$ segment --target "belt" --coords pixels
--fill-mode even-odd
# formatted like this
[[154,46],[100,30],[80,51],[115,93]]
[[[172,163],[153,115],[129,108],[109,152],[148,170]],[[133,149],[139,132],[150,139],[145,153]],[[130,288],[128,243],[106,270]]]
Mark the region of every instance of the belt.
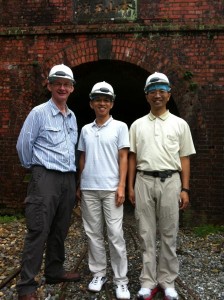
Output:
[[174,170],[158,171],[145,171],[137,170],[137,172],[140,172],[144,174],[145,175],[154,177],[158,177],[160,178],[163,183],[167,177],[168,178],[172,177],[172,174],[179,172],[178,170]]
[[45,166],[41,165],[32,165],[31,169],[36,168],[37,167],[42,168],[46,170],[51,172],[55,172],[61,174],[68,174],[73,173],[74,174],[77,172],[75,171],[65,171],[65,172],[58,170],[51,169],[47,169]]

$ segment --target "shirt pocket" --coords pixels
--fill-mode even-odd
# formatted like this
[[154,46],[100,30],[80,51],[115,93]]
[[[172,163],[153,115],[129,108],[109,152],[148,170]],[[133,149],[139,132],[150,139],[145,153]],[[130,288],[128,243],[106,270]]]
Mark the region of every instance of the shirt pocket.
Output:
[[75,145],[77,142],[77,137],[78,133],[77,135],[77,130],[75,130],[75,128],[71,126],[69,126],[68,129],[69,136],[72,143],[73,144]]
[[165,146],[166,146],[169,152],[176,153],[179,151],[179,140],[177,136],[169,135],[167,135],[166,138]]
[[65,137],[61,128],[57,127],[49,127],[45,126],[44,130],[46,139],[49,145],[55,145],[53,146],[60,144],[65,141]]

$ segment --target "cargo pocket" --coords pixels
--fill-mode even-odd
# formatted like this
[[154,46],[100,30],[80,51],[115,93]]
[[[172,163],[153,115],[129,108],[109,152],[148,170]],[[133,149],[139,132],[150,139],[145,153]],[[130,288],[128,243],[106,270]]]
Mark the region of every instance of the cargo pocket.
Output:
[[26,223],[28,230],[35,231],[42,231],[43,229],[43,198],[38,196],[27,196],[25,200],[26,207],[25,209]]

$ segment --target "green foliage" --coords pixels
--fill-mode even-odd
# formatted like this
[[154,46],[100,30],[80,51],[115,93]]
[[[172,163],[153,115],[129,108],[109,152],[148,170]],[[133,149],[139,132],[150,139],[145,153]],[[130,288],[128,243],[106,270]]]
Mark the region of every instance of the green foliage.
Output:
[[37,61],[33,61],[32,63],[33,67],[38,67],[39,66],[39,62]]
[[196,91],[198,89],[198,85],[197,83],[192,81],[193,76],[194,76],[193,72],[190,71],[186,71],[183,75],[184,80],[190,81],[189,82],[189,89],[192,91]]
[[29,182],[31,178],[31,174],[29,172],[27,175],[26,173],[23,179],[24,184],[25,183],[29,183]]
[[198,88],[198,84],[195,82],[191,82],[189,86],[190,90],[193,91],[197,90]]
[[19,220],[25,217],[21,214],[18,214],[14,216],[12,215],[0,215],[0,224],[7,223],[8,223]]
[[210,234],[224,233],[224,225],[219,226],[217,225],[207,224],[209,225],[202,225],[194,228],[193,231],[196,235],[201,237],[205,237]]
[[186,71],[184,74],[184,79],[187,80],[188,80],[192,79],[193,75],[194,74],[190,71]]

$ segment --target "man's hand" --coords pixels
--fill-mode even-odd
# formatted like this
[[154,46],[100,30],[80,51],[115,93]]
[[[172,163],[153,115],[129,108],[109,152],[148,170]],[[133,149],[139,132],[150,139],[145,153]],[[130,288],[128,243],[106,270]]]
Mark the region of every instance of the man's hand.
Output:
[[76,190],[76,198],[78,201],[79,203],[81,200],[81,191],[79,185]]
[[180,210],[183,210],[187,208],[189,204],[189,196],[187,192],[183,191],[180,193],[180,201],[179,206]]
[[121,187],[117,187],[119,188],[117,189],[115,199],[117,208],[118,207],[120,206],[124,203],[125,199],[125,187],[119,186]]
[[133,206],[135,206],[135,193],[133,188],[129,188],[129,199]]

